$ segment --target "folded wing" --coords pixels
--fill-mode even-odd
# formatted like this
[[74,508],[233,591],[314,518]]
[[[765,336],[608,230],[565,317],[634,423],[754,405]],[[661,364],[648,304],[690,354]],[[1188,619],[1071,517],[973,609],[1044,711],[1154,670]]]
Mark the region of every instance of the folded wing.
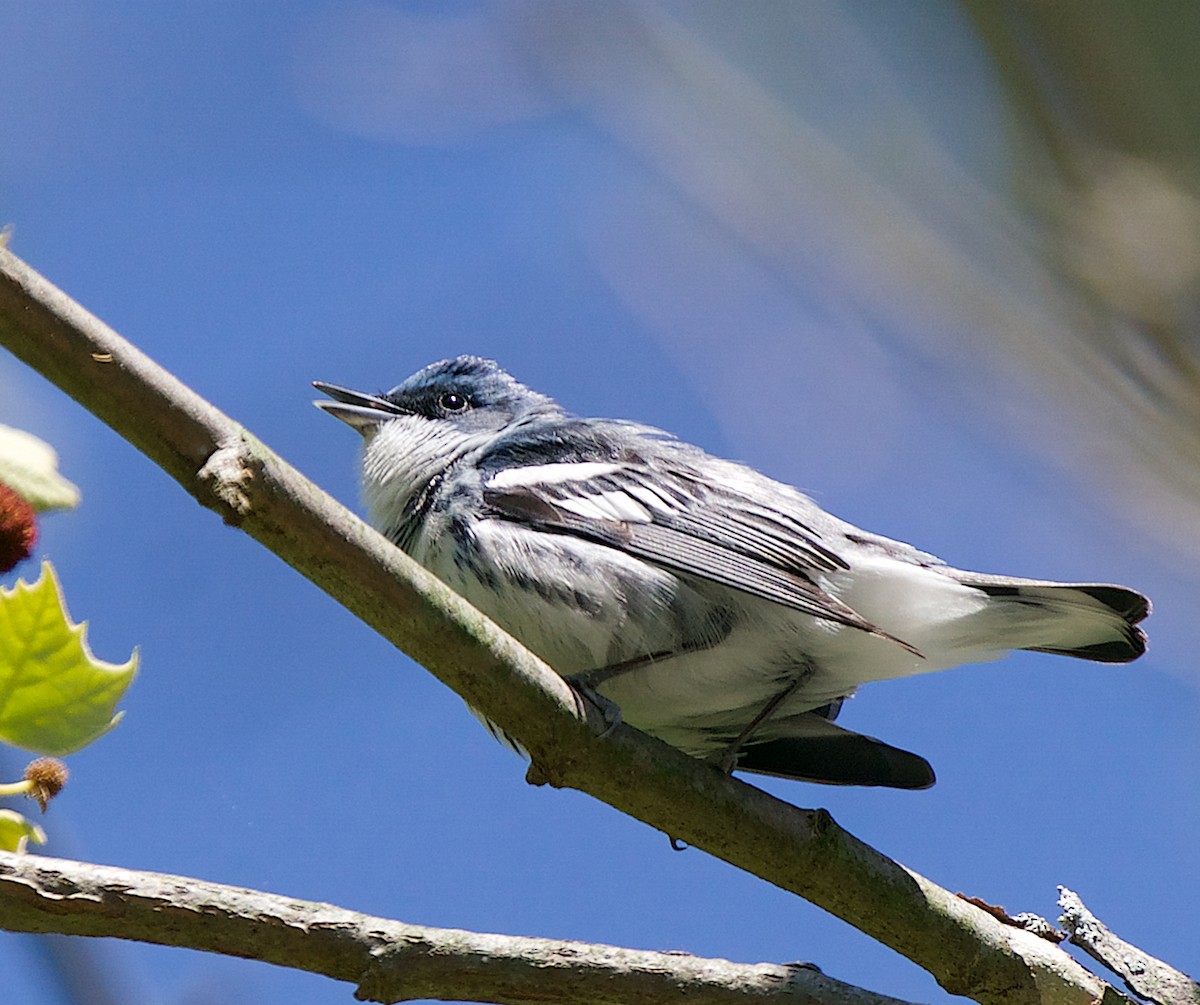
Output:
[[571,534],[617,549],[675,572],[714,582],[822,619],[844,624],[891,640],[915,652],[912,647],[879,629],[817,584],[811,574],[848,568],[847,564],[799,515],[765,506],[728,485],[705,483],[682,465],[670,471],[626,462],[559,461],[502,469],[484,482],[484,499],[498,516],[525,524],[543,532]]

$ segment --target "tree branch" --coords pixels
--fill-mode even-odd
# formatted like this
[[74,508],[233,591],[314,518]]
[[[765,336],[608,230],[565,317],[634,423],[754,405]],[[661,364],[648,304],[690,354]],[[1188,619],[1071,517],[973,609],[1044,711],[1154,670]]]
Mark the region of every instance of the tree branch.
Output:
[[637,951],[607,946],[422,927],[320,904],[181,877],[0,852],[0,914],[5,928],[16,931],[115,937],[252,958],[355,983],[360,1000],[391,1002],[428,998],[505,1003],[578,1003],[582,1005],[655,1005],[678,999],[696,1005],[885,1005],[909,1005],[835,980],[804,964],[740,964],[682,954]]
[[525,746],[532,758],[532,778],[584,791],[618,809],[820,906],[925,967],[946,990],[991,1005],[1090,1005],[1101,997],[1103,983],[1055,946],[997,920],[881,854],[840,828],[824,810],[800,810],[622,724],[601,740],[591,714],[560,677],[468,604],[271,452],[252,435],[170,375],[9,252],[0,248],[0,343],[64,390],[154,460],[199,501],[259,541],[399,647]]
[[1086,908],[1077,894],[1064,887],[1059,887],[1059,905],[1062,910],[1060,922],[1067,930],[1069,940],[1120,977],[1136,995],[1162,1005],[1200,1005],[1200,985],[1185,974],[1119,938]]

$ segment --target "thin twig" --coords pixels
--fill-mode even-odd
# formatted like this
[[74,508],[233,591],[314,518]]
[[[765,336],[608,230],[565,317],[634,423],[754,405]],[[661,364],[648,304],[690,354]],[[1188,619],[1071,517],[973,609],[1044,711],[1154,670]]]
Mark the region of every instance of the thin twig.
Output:
[[1069,940],[1120,977],[1134,994],[1162,1005],[1200,1005],[1200,984],[1173,967],[1119,938],[1086,908],[1077,894],[1060,885],[1059,890],[1060,922],[1067,931]]

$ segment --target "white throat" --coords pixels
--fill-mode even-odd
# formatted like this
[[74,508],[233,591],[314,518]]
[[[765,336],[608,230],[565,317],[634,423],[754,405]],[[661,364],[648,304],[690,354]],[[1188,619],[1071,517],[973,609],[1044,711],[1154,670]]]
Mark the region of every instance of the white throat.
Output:
[[426,491],[434,480],[463,455],[473,444],[473,437],[464,434],[447,423],[434,422],[419,416],[402,416],[386,421],[365,438],[362,459],[362,491],[371,524],[393,539],[411,516],[413,500]]

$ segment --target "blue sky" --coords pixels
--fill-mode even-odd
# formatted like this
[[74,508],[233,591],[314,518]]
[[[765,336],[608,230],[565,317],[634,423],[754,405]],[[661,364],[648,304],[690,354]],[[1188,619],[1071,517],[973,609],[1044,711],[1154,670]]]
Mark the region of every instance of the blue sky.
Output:
[[[570,4],[107,4],[0,6],[7,84],[0,112],[0,213],[19,255],[342,500],[357,507],[354,434],[311,407],[311,379],[382,390],[428,362],[466,351],[490,356],[576,412],[640,418],[804,488],[836,514],[970,568],[1037,577],[1125,582],[1153,596],[1152,652],[1134,667],[1106,667],[1023,653],[996,664],[868,687],[844,709],[843,723],[929,757],[940,779],[928,793],[847,790],[756,780],[798,806],[822,806],[863,839],[948,888],[1053,917],[1056,883],[1070,885],[1124,937],[1194,973],[1195,943],[1177,921],[1200,896],[1195,840],[1200,808],[1193,628],[1196,565],[1139,522],[1109,476],[1063,460],[1105,447],[1108,432],[1071,421],[969,316],[993,292],[960,281],[1001,272],[1017,291],[1032,285],[1002,239],[971,208],[1002,193],[1008,162],[1002,116],[987,67],[953,8],[876,5],[763,5],[760,25],[736,18],[737,4],[659,5],[569,16]],[[80,510],[46,519],[40,553],[57,564],[70,607],[102,659],[143,658],[120,729],[72,759],[73,783],[45,820],[55,854],[271,890],[422,924],[593,941],[754,961],[812,960],[833,976],[904,998],[945,998],[921,971],[822,912],[696,851],[673,853],[662,836],[581,795],[526,787],[523,765],[479,728],[460,700],[262,549],[200,508],[142,456],[16,360],[0,355],[0,419],[51,441],[84,497]],[[129,1002],[344,1003],[350,989],[317,977],[207,955],[105,942],[91,945]],[[28,1005],[60,1002],[32,939],[0,935],[0,984]],[[889,220],[912,244],[888,245]],[[942,272],[920,273],[950,247]]]

